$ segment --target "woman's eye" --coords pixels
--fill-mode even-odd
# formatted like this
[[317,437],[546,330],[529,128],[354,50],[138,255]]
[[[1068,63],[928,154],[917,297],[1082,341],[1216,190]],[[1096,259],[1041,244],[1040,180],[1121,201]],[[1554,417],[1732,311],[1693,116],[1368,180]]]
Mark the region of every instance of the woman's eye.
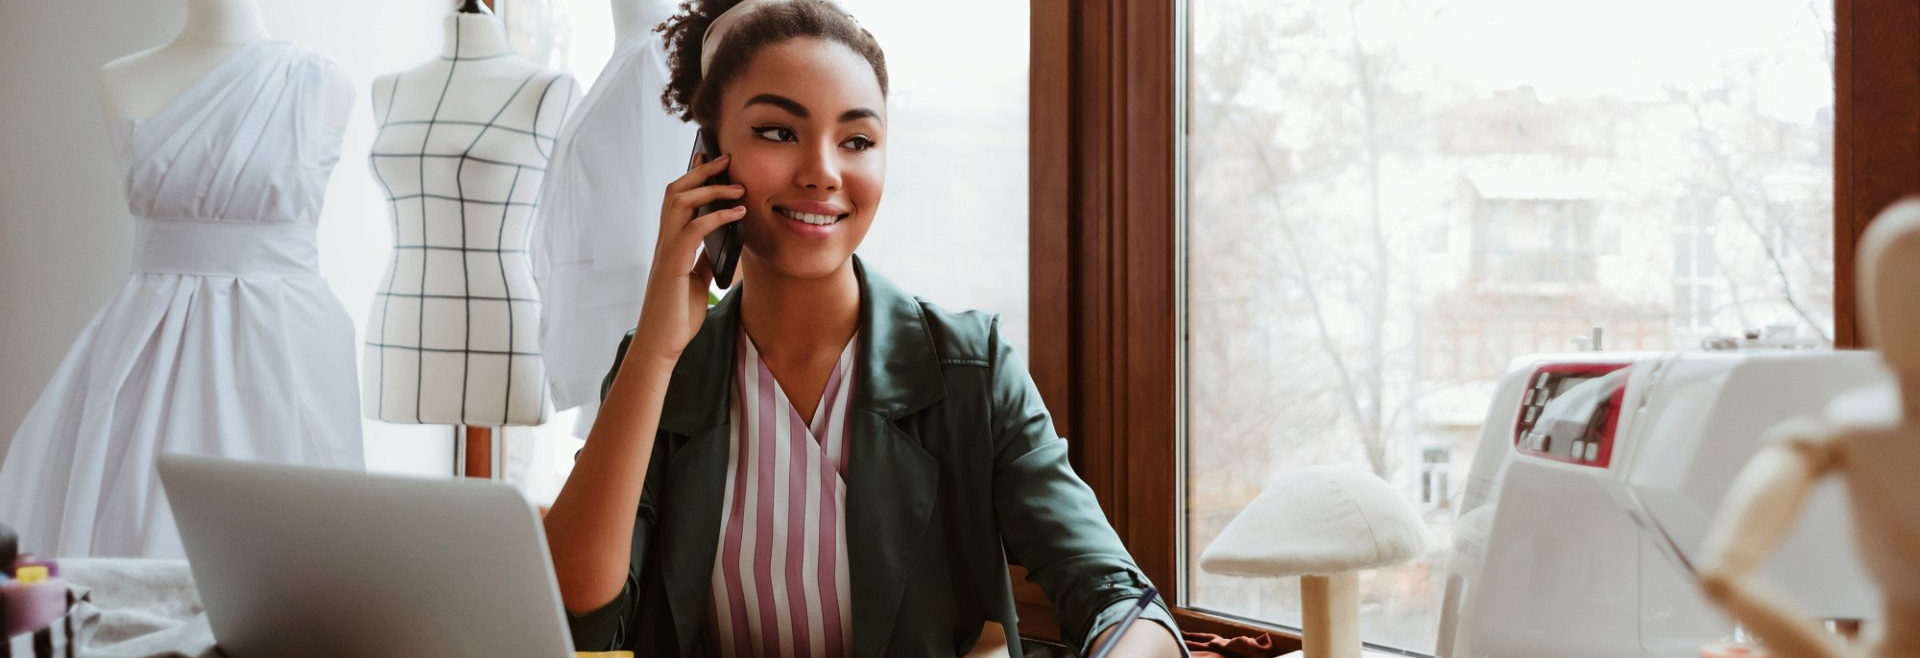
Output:
[[763,139],[782,142],[793,141],[797,138],[796,134],[789,128],[774,126],[758,127],[754,129],[756,135]]
[[875,146],[875,142],[868,138],[863,136],[855,136],[842,143],[842,147],[857,151],[863,151]]

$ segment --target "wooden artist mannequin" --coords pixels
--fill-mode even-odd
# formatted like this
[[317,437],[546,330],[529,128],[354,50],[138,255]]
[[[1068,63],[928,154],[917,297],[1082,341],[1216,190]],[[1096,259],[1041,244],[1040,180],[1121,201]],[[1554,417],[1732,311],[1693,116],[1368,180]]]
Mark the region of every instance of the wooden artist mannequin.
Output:
[[[1890,208],[1871,225],[1860,241],[1858,279],[1860,318],[1868,346],[1878,350],[1896,383],[1854,391],[1834,400],[1823,419],[1791,421],[1774,428],[1769,443],[1749,462],[1733,485],[1703,547],[1702,582],[1708,596],[1752,631],[1776,655],[1789,658],[1900,657],[1920,655],[1920,570],[1913,562],[1920,553],[1920,511],[1909,483],[1920,466],[1920,293],[1920,200],[1906,200]],[[1813,487],[1828,474],[1844,479],[1863,565],[1883,597],[1882,637],[1851,647],[1817,625],[1810,615],[1782,592],[1759,580],[1754,571],[1787,535]]]

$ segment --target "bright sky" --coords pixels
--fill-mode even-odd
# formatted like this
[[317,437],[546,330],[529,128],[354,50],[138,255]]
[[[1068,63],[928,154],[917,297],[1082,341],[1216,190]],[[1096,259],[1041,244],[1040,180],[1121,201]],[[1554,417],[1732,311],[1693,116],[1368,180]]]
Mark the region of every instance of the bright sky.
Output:
[[1609,0],[1602,2],[1559,0],[1449,0],[1438,3],[1447,13],[1407,44],[1409,49],[1443,64],[1455,77],[1485,91],[1531,85],[1545,98],[1601,95],[1634,98],[1662,98],[1667,88],[1701,88],[1726,83],[1729,62],[1755,70],[1754,84],[1765,109],[1783,118],[1803,121],[1833,102],[1827,43],[1832,28],[1831,3],[1803,0]]
[[[1358,0],[1365,39],[1372,49],[1392,42],[1413,62],[1432,64],[1446,76],[1484,93],[1530,85],[1544,98],[1607,96],[1632,99],[1664,98],[1668,88],[1703,89],[1727,84],[1729,64],[1753,71],[1750,85],[1767,111],[1787,120],[1806,121],[1833,101],[1828,44],[1832,28],[1831,3],[1809,0]],[[1250,12],[1276,11],[1273,0],[1191,0],[1196,50],[1205,53],[1209,31]],[[1334,29],[1344,29],[1346,0],[1317,0]]]

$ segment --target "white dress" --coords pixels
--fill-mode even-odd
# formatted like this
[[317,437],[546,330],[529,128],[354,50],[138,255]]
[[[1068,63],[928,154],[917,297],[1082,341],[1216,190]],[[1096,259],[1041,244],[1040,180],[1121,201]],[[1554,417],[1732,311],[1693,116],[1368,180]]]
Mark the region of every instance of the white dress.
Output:
[[[663,44],[650,30],[636,30],[637,34],[622,42],[559,137],[539,206],[534,249],[535,276],[544,300],[540,340],[555,409],[582,408],[575,432],[583,438],[596,415],[601,382],[612,364],[619,341],[638,319],[658,230],[658,215],[666,185],[686,172],[696,127],[667,113],[659,101],[668,75]],[[672,3],[665,3],[658,16],[648,16],[643,25],[656,24],[672,12]]]
[[315,230],[326,184],[340,153],[340,136],[325,125],[326,79],[334,63],[287,41],[260,41],[241,47],[152,117],[111,122],[112,143],[124,174],[124,192],[137,223],[132,274],[82,332],[16,434],[0,471],[0,521],[19,531],[25,549],[44,555],[182,558],[184,554],[153,463],[162,452],[361,469],[363,464],[351,319],[317,272]]

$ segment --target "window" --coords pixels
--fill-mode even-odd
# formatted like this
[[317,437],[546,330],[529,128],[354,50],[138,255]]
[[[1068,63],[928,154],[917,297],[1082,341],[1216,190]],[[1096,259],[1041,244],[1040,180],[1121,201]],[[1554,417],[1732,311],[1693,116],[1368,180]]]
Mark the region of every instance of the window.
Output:
[[1027,0],[989,0],[967,3],[963,12],[935,4],[870,0],[840,0],[878,39],[886,52],[890,80],[887,191],[879,216],[860,250],[861,256],[906,290],[950,309],[975,309],[1000,314],[1002,334],[1024,355],[1028,345],[1028,5]]
[[[1199,557],[1222,527],[1268,483],[1306,465],[1347,464],[1373,471],[1417,504],[1436,535],[1436,548],[1419,561],[1362,577],[1362,626],[1367,642],[1424,654],[1433,652],[1453,507],[1493,385],[1513,356],[1573,348],[1573,339],[1601,326],[1609,349],[1684,349],[1706,335],[1782,323],[1830,343],[1835,335],[1832,261],[1833,7],[1803,0],[1592,3],[1450,2],[1439,0],[1192,0],[1185,4],[1183,227],[1183,376],[1182,603],[1192,610],[1282,627],[1299,624],[1297,582],[1218,576],[1198,567]],[[1461,227],[1456,249],[1446,249],[1435,227]],[[1724,30],[1726,12],[1741,14],[1742,30]]]
[[[1681,203],[1681,215],[1675,218],[1673,248],[1674,294],[1672,324],[1676,330],[1711,330],[1714,319],[1713,292],[1717,275],[1715,206],[1714,199]],[[1773,238],[1779,240],[1777,231]]]
[[1524,198],[1480,198],[1474,206],[1474,227],[1473,278],[1479,281],[1509,286],[1530,283],[1570,283],[1591,282],[1597,275],[1594,233],[1594,202],[1590,199],[1544,199]]
[[1450,472],[1455,462],[1448,447],[1443,445],[1423,447],[1420,477],[1420,495],[1419,500],[1425,508],[1443,507],[1448,505],[1451,497]]

